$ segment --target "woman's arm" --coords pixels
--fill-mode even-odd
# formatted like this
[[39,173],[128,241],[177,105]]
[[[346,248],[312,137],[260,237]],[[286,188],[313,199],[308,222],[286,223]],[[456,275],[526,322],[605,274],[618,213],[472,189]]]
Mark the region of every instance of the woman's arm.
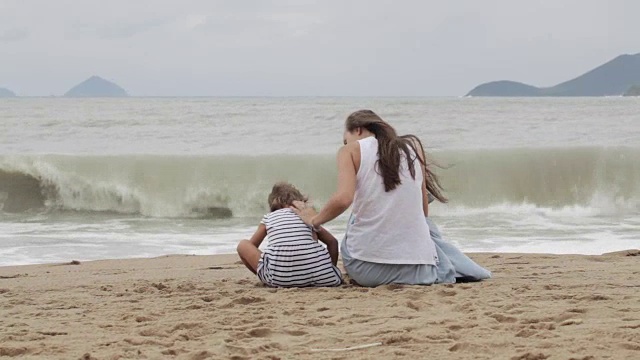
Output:
[[305,208],[294,208],[294,210],[302,219],[306,223],[315,228],[319,228],[323,224],[328,222],[339,216],[351,206],[355,194],[357,169],[354,160],[354,155],[359,148],[358,142],[354,142],[344,146],[338,151],[337,159],[338,171],[338,179],[337,190],[332,196],[318,214],[312,207]]

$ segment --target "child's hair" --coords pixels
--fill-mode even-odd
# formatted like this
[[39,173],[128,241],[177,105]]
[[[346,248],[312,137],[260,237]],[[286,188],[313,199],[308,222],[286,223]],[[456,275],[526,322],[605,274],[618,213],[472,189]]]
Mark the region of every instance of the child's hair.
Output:
[[289,183],[285,182],[279,182],[274,185],[270,194],[268,197],[268,202],[271,212],[288,207],[292,205],[294,201],[301,201],[305,202],[309,199],[301,193],[296,187]]

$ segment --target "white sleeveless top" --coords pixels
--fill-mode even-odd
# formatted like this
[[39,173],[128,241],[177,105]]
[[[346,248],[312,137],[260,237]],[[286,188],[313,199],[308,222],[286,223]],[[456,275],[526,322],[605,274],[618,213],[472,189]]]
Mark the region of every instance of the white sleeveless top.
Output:
[[377,172],[378,142],[374,136],[359,140],[361,159],[360,166],[357,175],[357,182],[350,223],[346,234],[348,250],[353,258],[369,262],[391,264],[422,264],[437,265],[437,255],[434,243],[431,239],[429,229],[424,216],[422,198],[423,175],[419,160],[415,160],[415,180],[411,177],[405,157],[402,153],[400,172],[401,184],[389,192],[385,192],[383,177]]

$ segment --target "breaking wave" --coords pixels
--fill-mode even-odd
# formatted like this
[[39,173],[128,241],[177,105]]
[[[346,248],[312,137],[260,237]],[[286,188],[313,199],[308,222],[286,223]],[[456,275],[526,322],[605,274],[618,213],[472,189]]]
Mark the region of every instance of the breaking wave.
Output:
[[[322,155],[216,156],[170,156],[134,155],[100,156],[34,155],[0,155],[0,210],[7,213],[50,211],[108,212],[156,217],[240,217],[259,216],[267,210],[266,199],[273,182],[285,180],[293,183],[319,203],[326,201],[336,187],[335,157]],[[559,213],[577,211],[576,215],[603,212],[640,212],[640,148],[588,148],[552,148],[445,151],[434,154],[439,163],[447,165],[446,169],[438,170],[451,202],[446,212],[454,214],[483,211],[542,211]]]

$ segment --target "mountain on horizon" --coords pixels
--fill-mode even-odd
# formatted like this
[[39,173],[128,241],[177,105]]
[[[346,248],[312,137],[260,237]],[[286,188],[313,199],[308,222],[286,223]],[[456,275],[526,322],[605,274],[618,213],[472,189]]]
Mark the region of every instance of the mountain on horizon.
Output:
[[481,84],[470,91],[466,96],[473,96],[488,97],[492,96],[501,97],[538,97],[547,96],[551,97],[576,96],[620,96],[624,94],[634,85],[640,85],[640,53],[633,55],[621,55],[606,63],[578,77],[551,87],[541,88],[514,81],[497,81]]
[[75,86],[64,94],[65,97],[127,97],[129,96],[123,88],[114,83],[97,76],[93,76],[88,79]]
[[16,97],[16,94],[12,91],[8,89],[4,88],[0,88],[0,98]]

